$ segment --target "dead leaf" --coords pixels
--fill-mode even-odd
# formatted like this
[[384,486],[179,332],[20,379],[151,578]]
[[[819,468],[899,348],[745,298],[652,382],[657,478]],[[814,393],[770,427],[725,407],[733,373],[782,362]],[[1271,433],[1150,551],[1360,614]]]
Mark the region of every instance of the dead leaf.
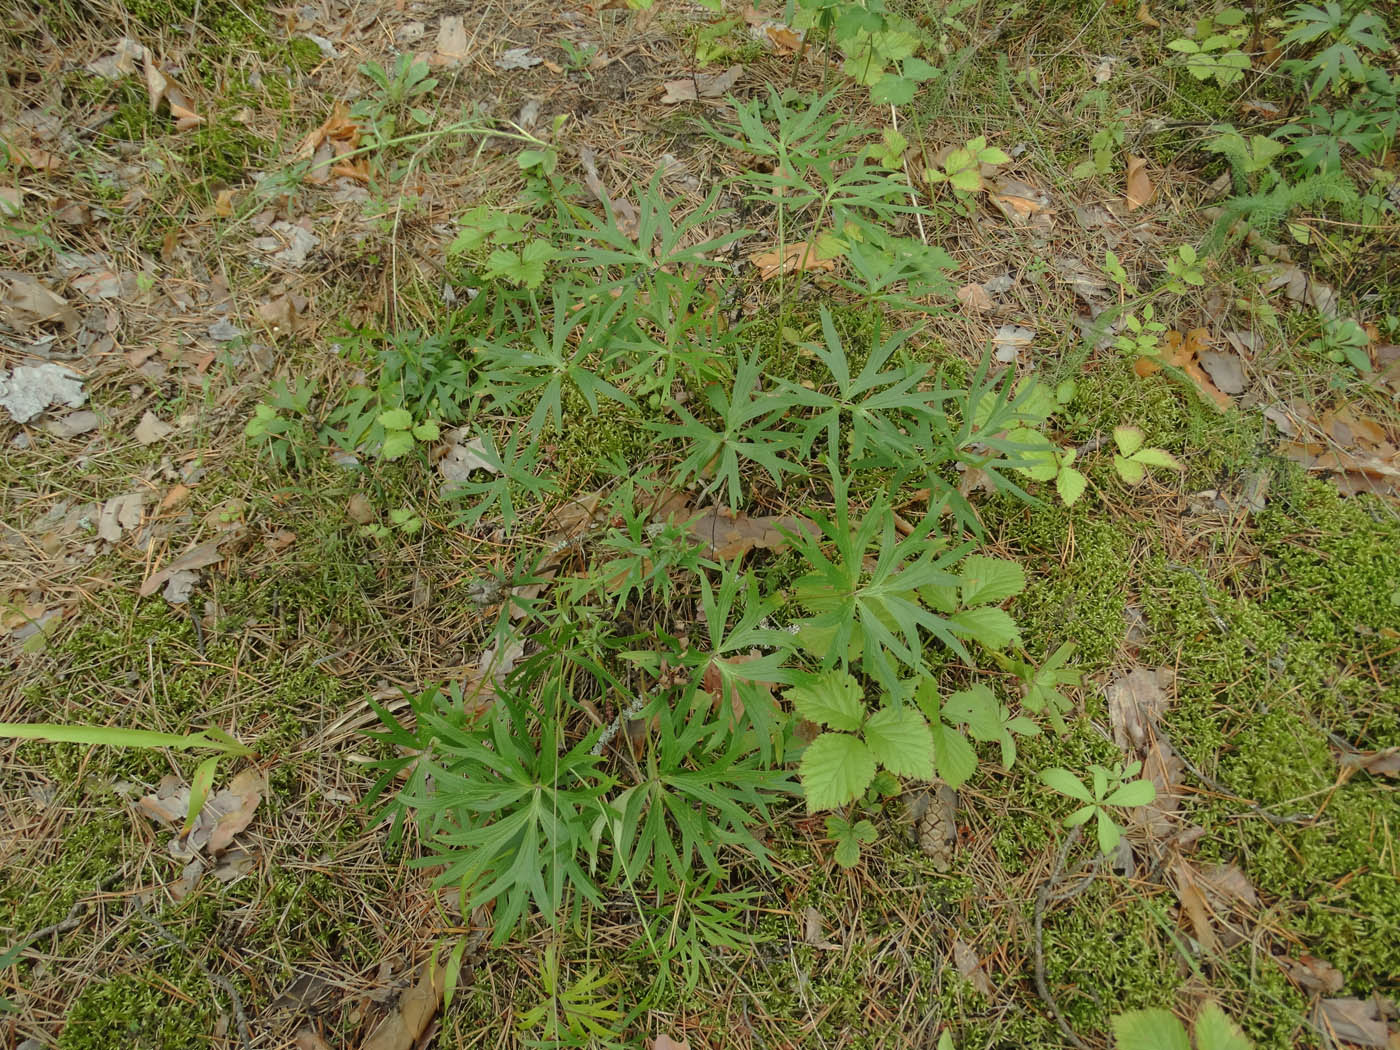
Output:
[[1262,290],[1266,292],[1282,289],[1287,297],[1294,302],[1312,308],[1329,317],[1337,315],[1338,294],[1331,286],[1313,279],[1296,265],[1267,264],[1256,268],[1255,272],[1267,277]]
[[350,520],[358,524],[368,524],[375,519],[376,513],[370,500],[361,493],[356,493],[350,497],[346,505],[346,513]]
[[417,981],[401,995],[395,1007],[362,1046],[362,1050],[411,1050],[415,1046],[442,1002],[445,986],[445,970],[431,958],[422,964]]
[[31,145],[27,146],[18,142],[0,140],[9,156],[10,162],[17,167],[44,173],[54,172],[62,167],[62,158],[53,152]]
[[123,531],[135,530],[141,523],[143,506],[147,499],[146,494],[139,492],[134,492],[110,498],[103,506],[98,519],[97,529],[98,537],[110,543],[114,543],[121,539]]
[[1201,366],[1217,388],[1225,394],[1236,395],[1243,393],[1246,387],[1243,371],[1243,363],[1235,353],[1201,350],[1197,356]]
[[722,72],[716,73],[701,73],[682,79],[668,81],[664,82],[664,94],[661,100],[662,104],[674,104],[679,102],[718,98],[728,93],[745,70],[742,65],[735,65]]
[[1369,772],[1373,775],[1400,778],[1400,746],[1381,750],[1360,752],[1334,750],[1341,768],[1345,770]]
[[518,47],[505,50],[495,62],[496,67],[502,70],[510,70],[527,69],[542,63],[543,59],[532,54],[528,47]]
[[951,947],[951,953],[954,964],[960,975],[972,984],[975,990],[989,999],[993,996],[993,987],[974,950],[959,938],[954,938]]
[[712,506],[688,522],[689,532],[706,546],[706,556],[723,560],[739,559],[753,549],[772,550],[785,546],[788,541],[784,533],[811,533],[813,526],[806,519],[793,516],[767,516],[751,517],[742,511],[734,512],[723,506]]
[[1204,893],[1197,885],[1195,871],[1185,859],[1178,856],[1173,861],[1171,868],[1174,879],[1174,887],[1183,908],[1189,917],[1195,933],[1195,938],[1205,953],[1213,952],[1217,943]]
[[16,322],[16,327],[23,328],[56,324],[67,334],[77,330],[81,322],[78,312],[68,301],[34,278],[23,276],[13,276],[8,280],[5,293],[0,303],[6,314]]
[[63,439],[68,439],[88,433],[99,426],[100,420],[96,413],[89,410],[81,410],[50,421],[45,428],[51,435]]
[[281,295],[259,304],[257,314],[259,320],[265,324],[272,335],[278,337],[294,333],[298,325],[300,313],[292,296],[288,295]]
[[803,916],[804,931],[803,936],[804,943],[823,950],[839,950],[840,946],[827,938],[824,932],[824,921],[822,915],[815,907],[808,906],[804,909]]
[[1281,960],[1290,978],[1301,987],[1312,994],[1334,995],[1346,985],[1344,975],[1327,961],[1305,953],[1296,960]]
[[596,152],[587,147],[581,147],[579,153],[585,176],[585,184],[613,218],[619,231],[626,237],[637,237],[640,225],[640,215],[636,207],[627,199],[613,200],[608,193],[599,176],[596,164]]
[[1021,350],[1029,347],[1037,334],[1034,330],[1017,325],[1005,324],[998,329],[994,337],[994,356],[999,363],[1010,363],[1016,360]]
[[1388,1029],[1376,999],[1323,999],[1318,1004],[1315,1020],[1319,1027],[1337,1040],[1354,1046],[1386,1048],[1388,1040]]
[[998,182],[997,187],[991,196],[993,203],[1008,220],[1018,225],[1025,225],[1049,210],[1050,198],[1044,191],[1017,179],[1006,179]]
[[766,694],[768,699],[772,699],[773,683],[737,675],[726,693],[724,676],[716,665],[720,663],[733,667],[758,660],[763,655],[757,649],[747,654],[741,654],[730,657],[712,658],[702,675],[702,687],[711,695],[717,708],[721,711],[727,710],[736,724],[742,718],[746,708],[740,691],[745,686],[754,686]]
[[157,67],[149,50],[143,48],[143,73],[148,95],[149,111],[151,115],[155,115],[161,102],[164,98],[169,84],[168,80]]
[[1131,155],[1127,158],[1125,202],[1131,212],[1147,205],[1155,198],[1156,190],[1147,172],[1147,158]]
[[324,1041],[315,1031],[304,1027],[295,1034],[293,1043],[295,1050],[332,1050],[329,1044]]
[[87,399],[80,376],[65,366],[49,362],[39,364],[17,366],[11,373],[0,369],[0,408],[4,408],[16,423],[26,423],[54,405],[61,404],[71,408],[81,407]]
[[1126,752],[1143,748],[1152,738],[1167,704],[1167,691],[1173,684],[1174,674],[1170,667],[1153,668],[1135,667],[1109,684],[1105,690],[1114,742],[1119,749]]
[[1153,17],[1150,11],[1146,0],[1141,0],[1136,15],[1138,22],[1153,28],[1160,28],[1161,24],[1158,20]]
[[1281,446],[1280,451],[1289,459],[1299,464],[1309,471],[1330,473],[1333,484],[1346,494],[1369,493],[1382,496],[1400,494],[1400,460],[1393,456],[1385,458],[1375,455],[1354,453],[1341,449],[1330,449],[1312,442],[1290,441]]
[[991,296],[982,284],[970,283],[958,288],[956,292],[957,297],[964,309],[982,313],[991,311],[995,305]]
[[659,1034],[656,1038],[650,1041],[650,1050],[690,1050],[690,1046],[688,1040],[682,1040],[678,1041],[665,1034]]
[[162,440],[174,431],[174,426],[161,420],[152,412],[148,410],[143,415],[136,427],[133,434],[136,441],[142,445],[150,445]]
[[189,572],[218,564],[228,556],[219,549],[224,545],[242,538],[245,531],[243,527],[235,527],[191,548],[149,575],[142,584],[138,592],[141,597],[148,597],[163,586],[170,577],[179,572]]
[[1144,751],[1142,775],[1153,783],[1155,794],[1153,801],[1132,811],[1129,819],[1142,825],[1147,834],[1154,839],[1164,839],[1172,835],[1176,828],[1185,765],[1164,733],[1158,728]]
[[[197,815],[192,829],[172,852],[182,856],[205,851],[215,857],[227,850],[234,838],[248,827],[266,790],[266,779],[257,768],[248,768],[235,775],[226,787],[210,795]],[[180,828],[186,823],[191,788],[172,775],[163,779],[156,792],[139,800],[138,807],[149,816],[169,826]]]
[[437,38],[436,47],[437,56],[448,62],[459,62],[466,59],[469,44],[468,37],[462,16],[456,15],[448,15],[442,17]]
[[801,271],[833,271],[837,263],[834,257],[823,257],[821,239],[814,241],[798,241],[783,245],[781,251],[776,248],[752,253],[747,256],[747,260],[759,269],[759,275],[762,280],[769,280],[781,274],[789,274]]
[[118,42],[112,54],[88,64],[86,70],[108,80],[118,80],[135,72],[137,62],[142,61],[146,54],[146,48],[133,38],[123,37]]
[[[1197,355],[1209,347],[1207,329],[1197,328],[1183,333],[1174,329],[1167,333],[1164,360],[1167,365],[1181,369],[1195,384],[1202,394],[1222,409],[1231,407],[1234,403],[1229,396],[1217,388],[1196,361]],[[1148,375],[1160,367],[1156,362],[1143,358],[1134,366],[1139,375]],[[1149,362],[1151,366],[1146,372],[1139,366]]]
[[484,436],[478,435],[473,437],[470,428],[462,428],[447,434],[448,442],[441,452],[437,464],[438,471],[446,482],[457,484],[468,482],[474,471],[483,470],[493,475],[501,474],[500,464],[485,457],[487,450]]
[[171,604],[184,604],[188,602],[199,579],[197,572],[187,570],[178,570],[169,575],[162,596]]

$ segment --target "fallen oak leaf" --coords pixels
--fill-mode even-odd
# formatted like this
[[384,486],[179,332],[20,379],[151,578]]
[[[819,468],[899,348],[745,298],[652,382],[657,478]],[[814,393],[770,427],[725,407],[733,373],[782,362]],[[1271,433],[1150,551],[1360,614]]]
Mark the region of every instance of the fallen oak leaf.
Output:
[[768,280],[782,274],[811,271],[834,271],[836,264],[836,256],[830,252],[831,245],[826,245],[828,251],[823,252],[822,238],[812,241],[798,241],[783,245],[781,249],[775,248],[749,254],[746,259],[757,268],[761,280]]
[[362,1050],[410,1050],[415,1046],[442,1002],[445,990],[445,969],[430,957],[420,968],[418,980],[400,996],[398,1003],[362,1046]]
[[148,597],[162,587],[175,573],[200,569],[217,564],[227,556],[219,550],[222,545],[242,538],[246,530],[240,525],[190,549],[147,577],[138,592],[141,597]]

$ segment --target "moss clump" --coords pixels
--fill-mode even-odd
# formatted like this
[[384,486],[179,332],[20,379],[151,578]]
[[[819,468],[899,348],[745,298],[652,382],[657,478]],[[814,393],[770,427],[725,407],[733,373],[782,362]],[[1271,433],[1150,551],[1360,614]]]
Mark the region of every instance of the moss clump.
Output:
[[83,819],[66,827],[56,858],[48,863],[8,864],[0,871],[0,897],[7,915],[6,925],[19,932],[40,928],[62,919],[79,899],[93,893],[102,881],[119,871],[126,841],[131,832],[129,817],[119,810],[115,813],[105,812],[118,808],[107,798],[97,811],[85,814]]
[[200,1005],[208,1001],[207,988],[198,987],[198,978],[191,979],[183,1000],[171,996],[172,973],[163,966],[160,971],[150,968],[138,974],[123,974],[106,981],[88,985],[73,1002],[57,1042],[58,1050],[185,1050],[207,1043],[209,1036],[210,1020],[208,1008]]

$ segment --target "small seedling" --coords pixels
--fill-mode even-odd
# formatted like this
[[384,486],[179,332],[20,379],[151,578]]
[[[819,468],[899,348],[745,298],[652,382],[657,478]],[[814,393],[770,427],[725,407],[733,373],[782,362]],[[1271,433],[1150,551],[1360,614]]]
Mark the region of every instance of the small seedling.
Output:
[[874,842],[877,836],[877,831],[873,823],[865,818],[852,822],[842,817],[833,815],[826,818],[825,826],[828,837],[834,840],[837,844],[834,856],[839,865],[847,869],[854,868],[859,862],[863,845],[869,845]]
[[1112,851],[1121,839],[1122,831],[1105,807],[1129,807],[1145,805],[1156,799],[1156,789],[1150,780],[1136,779],[1141,769],[1141,762],[1134,761],[1125,766],[1115,765],[1112,769],[1096,764],[1091,765],[1092,790],[1068,770],[1057,767],[1047,768],[1040,773],[1043,782],[1053,790],[1085,803],[1064,821],[1065,827],[1076,827],[1095,817],[1098,843],[1102,852],[1106,854]]
[[1125,425],[1114,428],[1113,435],[1118,451],[1113,458],[1114,467],[1121,478],[1129,485],[1137,485],[1143,481],[1150,466],[1181,471],[1186,468],[1169,453],[1159,448],[1144,447],[1145,435],[1141,428]]

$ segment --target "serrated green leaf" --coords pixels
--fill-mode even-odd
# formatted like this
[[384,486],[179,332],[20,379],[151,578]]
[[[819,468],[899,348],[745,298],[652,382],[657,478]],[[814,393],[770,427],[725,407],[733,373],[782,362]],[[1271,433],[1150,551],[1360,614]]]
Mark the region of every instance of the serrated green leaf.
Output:
[[965,558],[960,568],[963,604],[967,606],[997,604],[1021,592],[1025,586],[1025,575],[1022,566],[1015,561],[978,555]]
[[999,650],[1019,639],[1019,632],[1013,619],[1005,610],[992,606],[961,610],[949,618],[949,625],[955,635],[973,640],[990,649]]
[[854,677],[838,669],[834,669],[802,681],[785,691],[784,695],[799,716],[820,725],[851,733],[859,728],[864,714],[863,691]]
[[435,422],[429,421],[414,426],[412,429],[413,436],[420,441],[429,441],[436,440],[440,435],[440,430],[438,426]]
[[1040,776],[1042,782],[1053,790],[1084,802],[1093,802],[1093,797],[1084,784],[1068,770],[1058,767],[1051,767],[1041,771]]
[[952,723],[967,723],[974,739],[985,741],[996,740],[1001,734],[1000,705],[990,688],[983,684],[979,683],[966,690],[958,691],[949,696],[943,707],[943,718]]
[[877,839],[877,830],[874,824],[868,819],[863,819],[856,822],[852,829],[854,837],[863,844],[871,844]]
[[861,843],[852,835],[848,834],[836,840],[837,844],[834,853],[834,858],[841,867],[848,870],[853,868],[859,863],[861,852]]
[[1131,457],[1133,461],[1144,465],[1179,470],[1183,470],[1184,466],[1169,453],[1159,448],[1142,448]]
[[1194,1036],[1197,1050],[1252,1050],[1253,1044],[1238,1026],[1231,1020],[1217,1003],[1209,1000],[1199,1009],[1194,1025]]
[[1181,1023],[1170,1011],[1162,1009],[1146,1009],[1123,1013],[1113,1017],[1111,1023],[1115,1039],[1116,1050],[1191,1050],[1187,1034]]
[[392,431],[407,431],[412,427],[413,421],[410,412],[404,409],[392,409],[382,413],[377,417],[377,421],[384,429]]
[[994,147],[979,149],[978,156],[978,160],[982,163],[998,165],[1001,164],[1009,163],[1011,159],[1010,155],[998,148]]
[[1113,461],[1115,469],[1119,475],[1127,484],[1134,485],[1141,483],[1147,474],[1145,466],[1133,460],[1114,454]]
[[976,770],[978,762],[976,752],[963,734],[950,726],[940,722],[930,727],[933,739],[935,764],[938,775],[950,786],[956,789],[966,782]]
[[907,705],[899,708],[885,708],[872,715],[865,724],[863,735],[867,746],[877,762],[896,775],[928,780],[933,777],[933,740],[927,721],[912,707]]
[[1121,456],[1131,456],[1145,443],[1145,434],[1141,428],[1129,425],[1121,425],[1114,428],[1113,437]]
[[880,79],[870,86],[871,101],[878,104],[903,105],[912,101],[917,94],[917,81],[888,71]]
[[381,457],[386,460],[395,460],[405,455],[415,447],[415,441],[411,433],[405,430],[393,430],[386,434],[381,447]]
[[976,193],[981,187],[981,177],[976,167],[968,167],[949,172],[949,180],[955,188],[967,193]]
[[1059,495],[1066,506],[1071,506],[1081,498],[1087,487],[1087,478],[1083,473],[1071,467],[1062,467],[1056,478],[1056,488]]
[[821,733],[805,750],[799,768],[799,774],[809,813],[836,808],[852,801],[863,793],[875,775],[876,763],[868,748],[860,739],[848,733]]
[[1130,807],[1145,805],[1153,801],[1156,797],[1156,790],[1154,784],[1149,780],[1143,779],[1123,784],[1114,791],[1104,800],[1104,804]]

